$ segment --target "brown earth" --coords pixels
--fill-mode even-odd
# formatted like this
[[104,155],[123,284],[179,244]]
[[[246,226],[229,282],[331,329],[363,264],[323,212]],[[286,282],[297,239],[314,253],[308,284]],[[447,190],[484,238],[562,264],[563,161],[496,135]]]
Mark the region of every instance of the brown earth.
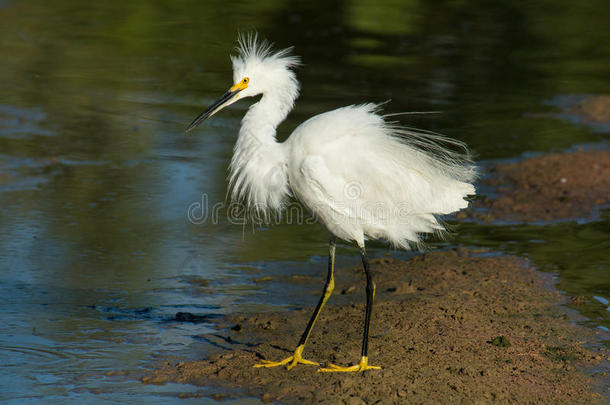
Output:
[[[460,250],[422,255],[407,261],[376,259],[372,266],[377,284],[377,302],[374,309],[369,353],[370,363],[384,368],[363,373],[319,373],[316,366],[300,365],[289,371],[281,367],[269,369],[252,368],[263,359],[277,360],[290,355],[310,315],[311,310],[230,317],[221,322],[218,333],[204,336],[204,340],[215,341],[224,348],[208,358],[197,361],[168,361],[141,379],[146,384],[185,383],[217,388],[215,398],[253,396],[268,402],[353,404],[438,403],[600,403],[608,399],[607,376],[609,356],[607,349],[594,343],[608,336],[574,324],[561,304],[565,299],[552,287],[551,276],[535,271],[526,260],[511,256],[495,256]],[[337,290],[352,294],[353,304],[325,308],[305,350],[304,357],[324,364],[330,362],[345,365],[356,362],[359,357],[364,308],[362,270],[357,267],[339,270]]]
[[610,151],[579,151],[572,153],[556,153],[530,158],[519,162],[497,165],[490,170],[489,177],[481,182],[483,186],[491,186],[496,196],[483,198],[474,202],[473,207],[457,215],[459,219],[470,216],[483,221],[538,222],[545,222],[557,220],[570,220],[580,218],[592,219],[597,215],[597,208],[610,205]]
[[591,96],[587,98],[571,108],[569,112],[576,114],[582,117],[587,121],[593,122],[604,123],[610,122],[610,95],[604,94],[600,95]]

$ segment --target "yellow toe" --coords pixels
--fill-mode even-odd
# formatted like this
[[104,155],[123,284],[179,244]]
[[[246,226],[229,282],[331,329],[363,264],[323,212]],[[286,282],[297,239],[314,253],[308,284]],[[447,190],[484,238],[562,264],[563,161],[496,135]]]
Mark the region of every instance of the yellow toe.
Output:
[[261,364],[255,364],[254,367],[257,368],[263,367],[268,368],[285,365],[292,361],[294,356],[291,356],[287,358],[280,361],[275,361],[261,360]]
[[319,363],[302,358],[302,352],[305,346],[301,345],[296,348],[294,354],[280,361],[274,361],[262,360],[260,364],[253,365],[255,368],[259,368],[263,367],[268,368],[286,365],[288,370],[292,369],[294,367],[298,364],[315,365],[319,365]]
[[368,370],[372,370],[374,369],[379,370],[382,368],[378,366],[372,366],[368,365],[368,357],[364,356],[361,359],[359,364],[352,366],[344,367],[333,364],[329,364],[328,367],[318,369],[318,372],[362,372]]

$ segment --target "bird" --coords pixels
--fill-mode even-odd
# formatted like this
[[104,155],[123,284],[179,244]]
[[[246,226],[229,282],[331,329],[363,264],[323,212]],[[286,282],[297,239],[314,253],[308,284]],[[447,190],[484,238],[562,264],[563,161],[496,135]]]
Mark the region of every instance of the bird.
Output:
[[[362,372],[382,368],[368,363],[368,343],[375,288],[365,247],[365,241],[384,240],[394,247],[403,249],[420,248],[424,234],[444,234],[445,226],[440,216],[456,212],[468,206],[471,195],[475,194],[474,182],[478,172],[467,146],[463,142],[432,132],[404,126],[390,119],[396,114],[382,115],[382,103],[367,103],[346,106],[314,116],[300,124],[283,143],[278,141],[276,129],[292,109],[301,89],[294,70],[301,65],[300,58],[292,54],[293,48],[275,50],[273,44],[255,34],[238,35],[236,54],[230,56],[233,69],[233,85],[215,102],[193,120],[185,132],[190,131],[226,107],[242,99],[259,96],[258,101],[250,105],[242,120],[229,168],[229,196],[231,200],[243,203],[247,209],[267,217],[282,210],[288,202],[297,199],[329,232],[328,270],[322,294],[292,355],[279,361],[264,360],[253,367],[271,367],[284,366],[289,370],[299,364],[319,366],[318,372]],[[366,303],[360,359],[354,365],[344,366],[328,363],[324,367],[318,362],[305,359],[303,353],[313,328],[334,289],[335,252],[338,239],[358,246],[366,280]]]

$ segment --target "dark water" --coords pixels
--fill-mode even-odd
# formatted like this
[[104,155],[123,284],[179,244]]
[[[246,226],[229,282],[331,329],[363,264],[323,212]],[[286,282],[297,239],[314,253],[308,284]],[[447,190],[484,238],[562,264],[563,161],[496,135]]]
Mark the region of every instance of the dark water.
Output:
[[[566,99],[610,91],[610,9],[605,1],[534,1],[524,6],[512,1],[332,1],[319,5],[303,2],[139,1],[4,1],[0,2],[0,346],[0,400],[17,403],[183,403],[175,394],[197,390],[186,386],[146,386],[134,379],[104,376],[110,370],[138,370],[150,366],[158,356],[202,357],[206,352],[196,335],[209,331],[209,323],[188,324],[171,321],[176,311],[190,312],[211,317],[238,311],[252,312],[312,305],[321,287],[326,251],[326,232],[316,225],[282,225],[255,230],[239,224],[223,208],[215,221],[211,210],[225,199],[226,171],[245,104],[237,104],[188,137],[183,131],[192,118],[231,85],[229,53],[238,32],[256,30],[282,47],[294,45],[305,65],[297,72],[304,88],[296,109],[279,131],[285,135],[311,115],[347,104],[392,99],[387,111],[439,111],[443,114],[413,116],[408,124],[446,133],[468,143],[482,162],[516,158],[524,154],[560,151],[584,144],[607,148],[608,128],[588,126],[559,112]],[[434,247],[475,246],[528,256],[538,268],[558,274],[559,286],[566,294],[586,297],[589,303],[577,307],[592,328],[610,328],[610,215],[603,210],[600,219],[543,225],[459,224],[455,237]],[[340,246],[340,266],[357,262],[356,252],[350,246]],[[377,243],[371,250],[378,255],[386,248]]]

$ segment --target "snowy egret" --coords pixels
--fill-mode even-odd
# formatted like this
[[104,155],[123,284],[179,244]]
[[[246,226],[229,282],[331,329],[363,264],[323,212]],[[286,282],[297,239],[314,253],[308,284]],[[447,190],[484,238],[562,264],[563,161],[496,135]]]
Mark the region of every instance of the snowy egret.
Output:
[[187,132],[222,109],[242,98],[262,95],[259,101],[252,105],[243,118],[230,165],[229,181],[232,200],[243,201],[249,208],[266,215],[281,210],[290,197],[298,199],[330,232],[328,272],[322,295],[292,356],[280,361],[264,361],[254,367],[271,367],[285,365],[290,369],[298,364],[320,365],[303,357],[303,351],[318,316],[334,289],[334,263],[336,238],[355,243],[359,248],[366,278],[366,305],[361,358],[355,366],[343,367],[332,364],[318,371],[363,371],[381,367],[368,365],[368,337],[375,290],[365,249],[365,240],[384,239],[396,247],[405,248],[419,244],[422,234],[443,231],[444,227],[435,216],[455,212],[467,206],[466,196],[476,192],[472,182],[477,174],[467,149],[462,142],[431,133],[402,127],[381,115],[379,104],[351,105],[315,116],[297,127],[285,142],[276,141],[276,129],[292,109],[300,87],[292,68],[299,66],[299,58],[291,55],[291,48],[273,52],[270,44],[252,35],[238,38],[237,56],[232,56],[234,85],[204,112],[194,119]]

